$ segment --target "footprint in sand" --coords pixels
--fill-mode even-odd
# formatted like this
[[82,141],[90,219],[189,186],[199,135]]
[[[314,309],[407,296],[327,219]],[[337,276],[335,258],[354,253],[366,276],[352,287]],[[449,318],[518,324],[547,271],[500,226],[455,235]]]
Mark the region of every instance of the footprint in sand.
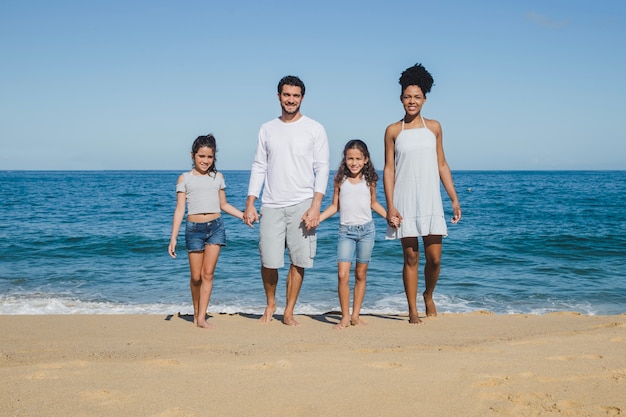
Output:
[[177,366],[181,364],[178,360],[170,359],[157,359],[153,360],[149,360],[144,362],[151,366],[167,367],[172,366]]
[[372,362],[374,363],[369,363],[365,365],[368,367],[378,369],[384,369],[397,368],[403,366],[399,363],[393,362]]
[[74,362],[62,363],[54,363],[42,364],[38,366],[41,370],[35,372],[31,374],[26,376],[26,378],[34,380],[55,379],[59,379],[59,376],[55,375],[55,371],[62,369],[80,368],[84,368],[89,364],[85,361],[72,361]]
[[474,383],[473,386],[480,387],[494,387],[499,386],[509,381],[511,379],[507,376],[493,376],[485,375],[483,380]]
[[292,366],[291,362],[284,360],[278,360],[280,361],[270,362],[266,362],[259,364],[255,364],[248,367],[246,368],[251,369],[259,369],[263,370],[270,369],[288,369],[292,368]]
[[603,359],[603,355],[595,355],[589,354],[589,355],[567,356],[551,356],[546,358],[547,360],[566,361],[571,361],[583,359],[584,360],[588,360]]
[[605,415],[610,416],[615,416],[622,415],[622,410],[618,407],[609,406],[607,407],[601,407],[601,408],[605,414]]
[[149,417],[198,417],[198,414],[185,410],[181,408],[171,408],[157,414],[155,414]]
[[119,391],[105,389],[96,390],[86,391],[81,394],[82,400],[88,402],[97,404],[101,406],[104,406],[116,404],[120,404],[126,400],[128,396]]

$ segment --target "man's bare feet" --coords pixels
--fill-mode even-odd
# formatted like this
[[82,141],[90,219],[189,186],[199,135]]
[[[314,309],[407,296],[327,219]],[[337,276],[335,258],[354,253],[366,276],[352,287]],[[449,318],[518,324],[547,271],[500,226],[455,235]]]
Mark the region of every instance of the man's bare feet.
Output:
[[409,323],[414,324],[422,324],[423,322],[419,317],[417,314],[413,316],[409,316]]
[[360,319],[360,317],[354,317],[352,318],[351,319],[350,324],[354,326],[364,326],[368,325],[368,323]]
[[334,326],[333,325],[333,329],[337,330],[341,330],[346,328],[350,326],[351,324],[349,319],[342,319],[341,321]]
[[293,316],[287,317],[288,316],[284,316],[283,321],[284,324],[290,326],[300,326],[300,324],[298,321],[297,322]]
[[198,323],[196,326],[200,328],[209,329],[214,329],[215,327],[214,325],[206,321],[202,323]]
[[276,310],[276,306],[275,305],[273,306],[267,306],[262,317],[260,318],[260,322],[263,323],[267,323],[271,322],[273,318],[273,314],[274,314]]
[[429,317],[436,317],[437,315],[437,311],[436,306],[432,298],[432,295],[428,296],[424,293],[423,295],[425,304],[426,312],[426,316]]

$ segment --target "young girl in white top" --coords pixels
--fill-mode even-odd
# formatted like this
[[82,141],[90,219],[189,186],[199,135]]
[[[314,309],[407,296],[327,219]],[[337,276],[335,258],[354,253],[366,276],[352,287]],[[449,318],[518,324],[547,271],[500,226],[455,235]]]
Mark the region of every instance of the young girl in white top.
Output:
[[[375,235],[375,227],[372,217],[372,209],[385,219],[387,212],[376,198],[376,184],[378,176],[370,159],[370,155],[366,144],[360,140],[350,140],[345,146],[343,153],[343,159],[334,178],[334,193],[331,205],[321,214],[320,221],[326,220],[340,210],[340,222],[337,252],[338,274],[338,292],[342,314],[341,321],[334,326],[335,329],[343,329],[348,326],[366,324],[359,318],[366,288],[366,274],[374,245]],[[349,284],[351,264],[356,252],[356,259],[353,308],[351,316],[349,311],[350,297],[350,288]]]
[[221,215],[222,211],[243,220],[243,213],[228,203],[226,199],[224,177],[215,167],[216,142],[214,136],[210,134],[206,136],[200,136],[193,142],[191,154],[193,169],[181,174],[176,185],[177,201],[173,219],[172,230],[168,251],[171,257],[176,258],[177,238],[187,205],[187,216],[185,236],[191,275],[190,285],[194,311],[194,323],[200,328],[213,328],[214,326],[206,321],[206,314],[212,290],[215,267],[222,247],[226,245],[225,227]]

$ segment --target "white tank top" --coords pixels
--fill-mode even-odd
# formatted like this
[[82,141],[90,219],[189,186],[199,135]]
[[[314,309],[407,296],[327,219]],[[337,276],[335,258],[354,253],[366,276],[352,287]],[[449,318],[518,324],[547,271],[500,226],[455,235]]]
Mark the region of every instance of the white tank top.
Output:
[[364,178],[360,183],[353,184],[345,178],[342,184],[341,183],[339,198],[340,224],[345,225],[362,225],[372,221],[371,204],[371,197],[370,190]]

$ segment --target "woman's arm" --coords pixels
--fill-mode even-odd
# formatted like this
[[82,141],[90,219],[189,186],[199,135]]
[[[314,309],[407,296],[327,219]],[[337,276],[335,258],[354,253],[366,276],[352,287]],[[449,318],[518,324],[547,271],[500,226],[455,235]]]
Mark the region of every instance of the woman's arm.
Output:
[[395,140],[397,136],[398,126],[397,128],[398,123],[393,124],[388,126],[385,132],[384,143],[384,153],[385,161],[383,173],[383,183],[387,206],[387,213],[386,217],[389,225],[396,227],[402,222],[402,216],[395,207],[393,202],[394,198],[395,174]]
[[428,128],[434,132],[436,136],[436,149],[440,179],[451,201],[453,213],[452,223],[457,223],[461,220],[462,214],[461,208],[455,188],[450,168],[446,160],[443,145],[442,129],[440,123],[435,120],[428,120]]

